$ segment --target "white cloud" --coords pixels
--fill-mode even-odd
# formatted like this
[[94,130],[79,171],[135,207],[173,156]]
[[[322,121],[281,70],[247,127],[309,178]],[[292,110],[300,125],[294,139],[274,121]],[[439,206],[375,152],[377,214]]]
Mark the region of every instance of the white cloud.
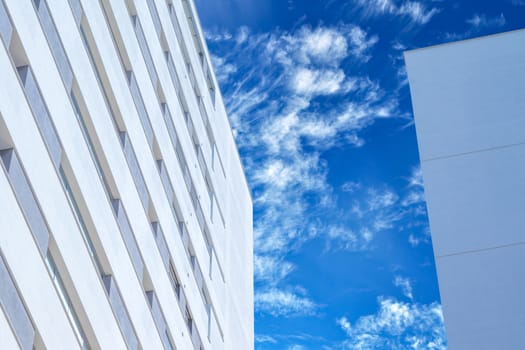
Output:
[[484,14],[476,14],[471,18],[470,18],[465,22],[469,24],[474,28],[487,27],[501,27],[505,25],[506,23],[505,15],[501,14],[498,16],[491,18],[488,17]]
[[346,317],[344,316],[336,320],[337,326],[338,324],[340,328],[347,333],[350,333],[352,329],[352,327],[350,323]]
[[404,197],[401,202],[401,205],[405,207],[422,204],[426,203],[425,202],[425,198],[423,176],[421,166],[413,167],[411,176],[407,179],[409,191]]
[[410,234],[408,240],[409,244],[413,247],[417,247],[418,246],[422,243],[421,239],[417,237],[413,234]]
[[423,190],[416,190],[408,193],[403,199],[401,203],[404,207],[409,206],[416,204],[423,203],[425,202],[425,196]]
[[318,311],[318,306],[312,300],[305,296],[294,292],[272,288],[262,291],[257,291],[254,298],[255,307],[256,311],[269,314],[276,317],[287,317],[310,316],[314,315]]
[[419,24],[427,24],[440,10],[436,8],[429,9],[422,2],[414,1],[405,1],[400,6],[391,0],[356,0],[363,7],[366,14],[371,15],[381,15],[386,14],[403,17],[408,17],[413,22]]
[[408,181],[410,187],[418,187],[423,188],[424,185],[423,180],[423,176],[422,171],[420,165],[416,167],[412,168],[412,173]]
[[277,258],[273,256],[255,255],[254,258],[254,277],[256,282],[263,282],[267,283],[271,285],[275,285],[285,278],[288,274],[292,272],[294,268],[294,265],[281,259]]
[[216,70],[216,76],[219,82],[221,82],[226,83],[229,79],[231,75],[237,72],[237,69],[235,65],[230,63],[226,63],[224,59],[223,58],[212,55],[211,57],[212,63]]
[[288,75],[289,86],[292,92],[301,95],[305,95],[313,97],[323,95],[329,95],[348,92],[353,88],[353,79],[346,77],[345,72],[339,68],[342,61],[348,58],[365,62],[369,60],[369,52],[379,39],[375,36],[371,36],[364,30],[357,26],[346,25],[338,27],[325,27],[321,26],[313,29],[308,26],[304,26],[294,33],[286,33],[279,36],[272,36],[266,46],[267,50],[266,54],[273,57],[283,66],[285,75]]
[[352,181],[347,181],[349,182],[345,182],[341,187],[341,190],[344,192],[351,193],[355,192],[361,189],[362,185],[360,183]]
[[206,31],[205,30],[204,35],[207,41],[212,42],[213,42],[227,41],[233,38],[232,34],[228,31],[224,31],[220,32],[216,31]]
[[348,54],[348,43],[344,34],[344,30],[340,30],[333,28],[319,27],[312,31],[309,27],[302,27],[297,36],[287,36],[286,39],[294,49],[298,49],[298,57],[305,63],[318,63],[330,65],[336,65],[342,60],[346,58]]
[[255,334],[255,342],[258,343],[266,343],[277,344],[277,340],[273,337],[268,335],[263,335]]
[[400,288],[405,296],[410,299],[413,299],[413,289],[411,283],[411,281],[407,278],[400,276],[395,276],[394,280],[394,284],[395,286]]
[[[424,203],[424,195],[419,168],[414,168],[411,175],[405,179],[408,187],[398,192],[386,186],[378,187],[365,187],[360,183],[358,191],[354,189],[354,183],[348,183],[349,190],[353,190],[352,195],[353,200],[348,211],[349,222],[347,226],[331,233],[332,243],[329,247],[337,247],[355,251],[374,248],[374,239],[384,232],[393,231],[410,233],[409,244],[415,246],[421,243],[429,242],[426,231],[421,236],[417,234],[423,229],[426,229],[426,207]],[[341,243],[333,237],[340,239],[345,238]],[[340,231],[339,235],[333,234]]]
[[300,67],[294,71],[290,82],[292,91],[301,95],[311,95],[315,96],[320,95],[330,95],[341,91],[345,79],[345,75],[343,71],[339,69],[337,70],[315,70],[303,67]]
[[240,27],[235,38],[236,41],[238,45],[242,44],[247,41],[250,34],[250,31],[248,27],[244,26],[241,26],[243,27]]
[[430,243],[431,239],[430,234],[430,230],[428,226],[426,226],[421,235],[416,235],[412,233],[409,235],[408,240],[409,244],[413,247],[416,247],[422,244],[426,244]]
[[357,26],[350,28],[349,37],[352,44],[352,53],[354,56],[359,57],[364,61],[368,61],[371,57],[367,54],[374,45],[379,41],[379,37],[377,35],[371,36],[364,30]]
[[468,24],[468,28],[465,32],[459,33],[446,33],[445,38],[449,40],[459,40],[471,37],[479,34],[483,31],[488,29],[501,28],[506,25],[506,19],[502,12],[499,16],[489,17],[485,14],[476,14],[466,20],[465,23]]
[[289,345],[288,350],[304,350],[306,349],[303,345],[295,344],[290,346]]
[[397,8],[397,13],[401,15],[406,15],[410,17],[414,22],[421,24],[426,24],[431,20],[433,16],[440,12],[438,9],[434,8],[427,10],[424,4],[420,2],[407,1]]
[[365,227],[354,231],[351,228],[340,225],[332,225],[325,229],[327,239],[326,250],[333,250],[360,251],[367,249],[375,234],[369,229]]
[[385,190],[381,191],[374,189],[369,189],[368,208],[371,211],[376,211],[379,209],[383,209],[388,208],[392,206],[397,202],[398,198],[397,194],[390,190]]
[[288,275],[295,267],[286,260],[289,253],[298,250],[307,241],[317,237],[329,242],[327,246],[338,249],[355,250],[365,249],[373,242],[375,231],[366,227],[353,230],[343,228],[336,205],[337,198],[327,178],[328,169],[322,154],[330,148],[349,145],[357,147],[365,144],[359,133],[378,119],[393,117],[397,110],[396,97],[385,94],[378,83],[366,76],[350,76],[344,68],[349,64],[362,64],[368,60],[379,38],[361,28],[347,23],[334,26],[319,26],[314,28],[304,25],[292,31],[275,30],[267,33],[254,33],[242,28],[235,34],[215,34],[216,44],[224,48],[221,56],[215,50],[214,62],[221,82],[227,82],[222,89],[230,119],[253,193],[254,207],[258,218],[254,227],[255,270],[258,289],[266,291],[258,295],[258,311],[272,315],[289,314],[286,302],[294,301],[303,302],[306,310],[315,303],[303,295],[282,290]]
[[351,324],[345,316],[340,318],[335,321],[347,335],[348,339],[342,343],[344,349],[359,350],[389,349],[394,350],[410,349],[419,350],[443,350],[447,348],[443,322],[442,310],[440,305],[436,303],[426,305],[422,304],[400,302],[391,298],[380,298],[378,313],[361,317]]

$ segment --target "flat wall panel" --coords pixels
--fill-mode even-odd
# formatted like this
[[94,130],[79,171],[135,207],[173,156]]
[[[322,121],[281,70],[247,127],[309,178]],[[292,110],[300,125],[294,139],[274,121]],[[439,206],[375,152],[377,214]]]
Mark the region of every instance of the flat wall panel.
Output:
[[525,294],[525,266],[522,261],[525,254],[525,244],[520,244],[507,247],[437,258],[437,268],[448,341],[450,350],[474,349],[479,350],[510,349],[525,349],[525,336],[524,332],[525,318],[525,304],[522,299]]
[[421,158],[425,160],[498,147],[525,142],[525,115],[523,111],[525,107],[525,63],[525,31],[517,31],[511,33],[498,35],[409,52],[406,57]]
[[450,350],[525,349],[525,303],[522,296],[525,292],[525,273],[523,261],[525,250],[525,107],[525,30],[511,32],[408,52],[405,56],[414,110],[414,115],[423,172],[431,232],[448,341]]
[[434,252],[438,256],[525,242],[525,161],[525,145],[522,145],[426,162],[422,165],[425,178],[426,196],[433,238]]

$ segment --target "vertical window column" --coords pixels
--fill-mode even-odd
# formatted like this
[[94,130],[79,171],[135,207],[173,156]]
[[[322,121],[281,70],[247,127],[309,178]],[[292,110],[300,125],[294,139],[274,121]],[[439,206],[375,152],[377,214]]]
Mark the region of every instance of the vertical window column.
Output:
[[155,5],[155,1],[153,0],[147,0],[147,4],[156,30],[158,37],[160,38],[162,31],[161,22]]
[[71,88],[73,80],[73,74],[59,36],[45,0],[33,0],[43,29],[47,38],[51,50],[67,90],[69,92]]
[[149,145],[152,147],[154,138],[153,129],[147,112],[145,107],[144,102],[134,75],[132,71],[128,71],[127,76],[130,90],[142,125]]
[[68,0],[69,3],[74,17],[78,27],[80,27],[83,11],[82,6],[80,2],[80,0]]
[[139,343],[131,321],[128,314],[113,276],[109,275],[103,276],[103,281],[112,307],[127,345],[130,350],[139,350]]
[[3,258],[0,253],[0,308],[5,313],[22,350],[32,350],[35,338],[35,330],[28,313],[14,283]]
[[168,332],[167,324],[163,315],[162,310],[158,302],[156,295],[154,291],[147,291],[146,294],[153,316],[154,321],[156,325],[162,340],[165,350],[173,350],[174,348]]
[[152,225],[152,231],[154,236],[162,259],[167,270],[169,269],[170,258],[170,254],[169,249],[165,240],[164,234],[160,225],[160,223],[156,222],[154,222],[150,225]]
[[147,42],[139,19],[136,15],[131,17],[132,23],[133,23],[137,39],[142,53],[146,64],[147,69],[149,74],[154,88],[156,88],[158,80],[158,77],[154,66],[152,57],[150,52],[148,48]]
[[127,248],[137,275],[140,282],[142,283],[143,278],[144,274],[144,265],[141,254],[131,228],[127,215],[124,210],[122,203],[119,199],[113,199],[113,207],[117,220],[118,225],[121,231],[125,244]]
[[120,132],[120,138],[124,154],[131,172],[134,181],[144,208],[147,214],[149,209],[149,203],[150,199],[148,191],[134,151],[128,136],[127,132]]
[[79,342],[83,349],[88,349],[90,348],[77,315],[70,300],[69,295],[64,286],[48,247],[49,243],[49,229],[31,188],[29,182],[16,153],[13,149],[0,152],[1,157],[17,199],[31,231],[36,240],[42,254],[46,258],[47,267],[59,296]]
[[59,169],[62,153],[62,149],[57,134],[46,106],[30,66],[17,67],[17,69],[21,80],[29,103],[47,148],[52,161],[56,169]]
[[35,198],[22,166],[14,149],[9,149],[7,150],[0,151],[0,155],[14,191],[20,206],[26,217],[29,226],[37,244],[42,254],[45,255],[47,252],[49,241],[49,232],[46,223]]
[[88,343],[84,330],[83,330],[77,314],[74,309],[69,295],[65,287],[53,257],[49,249],[46,255],[46,263],[48,271],[50,275],[63,305],[64,305],[66,312],[76,336],[80,343],[81,349],[87,350],[91,349]]
[[13,31],[13,27],[9,18],[9,16],[3,3],[3,0],[0,0],[0,36],[3,40],[6,47],[7,48],[9,48]]

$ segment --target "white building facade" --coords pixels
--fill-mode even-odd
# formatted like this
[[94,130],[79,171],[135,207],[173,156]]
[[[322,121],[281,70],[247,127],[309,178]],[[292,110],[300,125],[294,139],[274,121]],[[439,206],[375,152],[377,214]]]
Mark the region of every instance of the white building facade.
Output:
[[193,2],[189,0],[0,0],[0,349],[146,349],[247,350],[254,348],[252,201]]
[[406,58],[411,91],[434,250],[448,342],[450,350],[473,349],[479,350],[506,349],[525,349],[525,263],[525,29],[492,36],[408,52]]

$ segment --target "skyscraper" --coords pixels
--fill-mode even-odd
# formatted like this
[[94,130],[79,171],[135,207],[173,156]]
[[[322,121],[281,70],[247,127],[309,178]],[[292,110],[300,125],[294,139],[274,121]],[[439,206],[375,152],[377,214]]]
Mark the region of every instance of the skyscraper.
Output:
[[451,350],[460,349],[525,349],[525,337],[523,333],[525,322],[525,263],[525,143],[525,30],[497,35],[408,52],[406,58],[413,104],[433,244],[448,341]]
[[253,328],[252,201],[192,0],[0,0],[0,349],[240,349],[253,349]]

